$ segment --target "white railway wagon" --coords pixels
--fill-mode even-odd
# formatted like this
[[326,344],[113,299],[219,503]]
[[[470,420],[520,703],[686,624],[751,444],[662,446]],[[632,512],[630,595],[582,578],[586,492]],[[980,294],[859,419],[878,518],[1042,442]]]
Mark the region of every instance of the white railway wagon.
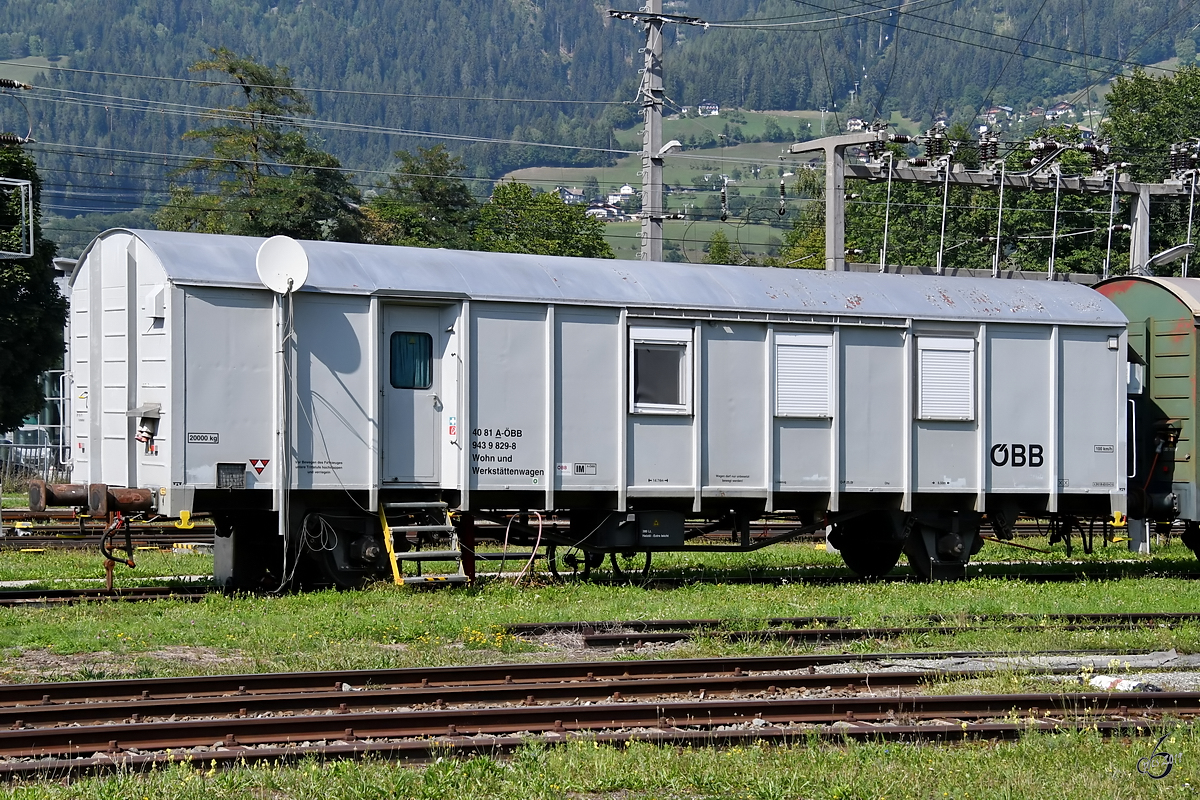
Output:
[[[286,579],[304,549],[326,579],[343,586],[391,573],[389,551],[420,559],[413,548],[478,518],[540,511],[571,520],[542,540],[575,550],[588,566],[607,553],[676,549],[697,530],[684,521],[726,524],[747,548],[746,521],[766,515],[788,516],[801,528],[827,525],[850,567],[867,575],[888,571],[905,548],[916,569],[930,575],[961,574],[985,521],[1005,536],[1018,513],[1101,516],[1126,509],[1126,320],[1104,296],[1082,286],[1058,283],[619,261],[303,242],[312,269],[305,287],[281,302],[259,282],[254,262],[263,239],[112,229],[90,244],[74,270],[70,321],[71,433],[76,481],[147,490],[154,513],[170,517],[186,512],[212,512],[220,525],[217,577],[233,586],[252,586]],[[94,510],[105,511],[104,493],[92,492]],[[279,356],[281,332],[290,337],[286,360]]]

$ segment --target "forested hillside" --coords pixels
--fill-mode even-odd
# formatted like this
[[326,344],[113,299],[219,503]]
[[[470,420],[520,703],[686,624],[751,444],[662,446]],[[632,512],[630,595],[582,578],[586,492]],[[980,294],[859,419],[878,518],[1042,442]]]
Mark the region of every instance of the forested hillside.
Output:
[[[494,177],[517,167],[544,164],[600,165],[611,161],[618,146],[612,128],[633,124],[642,34],[637,25],[609,18],[603,0],[139,0],[7,0],[0,8],[0,59],[47,66],[32,79],[38,88],[23,95],[39,144],[33,149],[59,211],[152,207],[164,196],[176,161],[165,156],[196,152],[180,135],[205,123],[203,109],[230,105],[237,91],[200,84],[187,67],[221,46],[269,64],[285,65],[314,107],[311,132],[369,188],[394,163],[393,152],[442,142],[463,158],[471,175]],[[1019,107],[1086,90],[1129,63],[1195,56],[1196,3],[1135,0],[917,0],[899,5],[848,0],[668,0],[666,11],[704,18],[711,27],[668,26],[666,80],[672,104],[693,106],[703,99],[757,110],[831,107],[843,123],[848,112],[869,118],[892,109],[922,121],[942,111],[967,122],[985,101]],[[25,133],[26,111],[0,97],[0,128]]]
[[1154,3],[1141,0],[1016,0],[916,1],[905,3],[774,0],[692,1],[688,10],[702,11],[705,20],[734,20],[745,29],[713,26],[706,31],[685,27],[686,43],[669,57],[667,84],[681,102],[693,104],[704,97],[752,109],[844,108],[857,81],[856,106],[868,119],[878,110],[894,109],[915,120],[941,113],[973,115],[985,101],[1021,107],[1100,83],[1127,63],[1155,63],[1175,55],[1177,41],[1185,54],[1195,55],[1194,26],[1200,19],[1200,9],[1187,2]]

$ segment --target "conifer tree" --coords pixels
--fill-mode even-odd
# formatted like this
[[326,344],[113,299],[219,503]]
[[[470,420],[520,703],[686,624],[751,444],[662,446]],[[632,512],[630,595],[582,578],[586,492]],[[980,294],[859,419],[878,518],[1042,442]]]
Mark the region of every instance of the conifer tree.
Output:
[[226,107],[219,125],[187,132],[183,139],[207,143],[211,155],[193,159],[182,171],[196,181],[217,180],[215,191],[203,191],[203,183],[181,183],[172,187],[168,203],[154,218],[160,229],[257,236],[288,235],[298,239],[356,241],[361,238],[362,216],[358,206],[361,196],[335,157],[313,145],[296,127],[296,118],[312,111],[305,97],[293,87],[287,68],[265,66],[223,48],[213,49],[211,59],[192,64],[191,71],[223,73],[242,93],[243,104]]

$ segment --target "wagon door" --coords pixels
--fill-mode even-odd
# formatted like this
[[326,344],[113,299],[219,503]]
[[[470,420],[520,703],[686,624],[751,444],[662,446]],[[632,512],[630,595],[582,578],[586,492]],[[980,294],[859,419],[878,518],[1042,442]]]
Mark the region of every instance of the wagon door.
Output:
[[443,400],[439,395],[441,383],[441,356],[445,347],[439,307],[385,306],[383,338],[383,479],[385,483],[416,484],[436,484],[439,479],[439,433],[442,423]]

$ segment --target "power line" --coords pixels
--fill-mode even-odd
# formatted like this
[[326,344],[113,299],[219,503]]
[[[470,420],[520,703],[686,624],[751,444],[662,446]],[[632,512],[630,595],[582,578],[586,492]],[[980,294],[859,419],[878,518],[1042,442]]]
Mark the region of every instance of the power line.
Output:
[[[300,128],[315,130],[330,130],[363,133],[378,133],[386,135],[481,144],[500,144],[516,146],[532,146],[575,151],[598,152],[626,155],[636,152],[621,149],[583,146],[445,133],[353,123],[340,123],[328,120],[315,120],[295,117],[273,116],[270,120]],[[201,118],[236,121],[248,119],[250,115],[243,115],[216,109],[206,109]],[[45,101],[112,109],[113,105],[94,101],[90,102],[69,99],[37,98]],[[147,111],[153,114],[154,108],[118,107],[122,110]],[[161,109],[160,113],[189,116],[180,111]]]
[[[985,101],[985,106],[989,107],[991,106],[993,94],[998,85],[1001,78],[1014,57],[1019,53],[1020,45],[1018,45],[1007,58],[988,91]],[[1031,19],[1029,24],[1021,37],[1023,41],[1043,11],[1048,0],[1043,0],[1037,11]],[[972,125],[978,117],[980,109],[975,109],[971,122]]]
[[[705,27],[767,31],[790,27],[796,27],[831,22],[840,23],[827,29],[841,27],[845,20],[858,19],[886,12],[908,13],[903,9],[929,1],[931,8],[950,4],[956,0],[940,0],[936,2],[929,0],[914,0],[913,2],[887,7],[878,7],[870,11],[849,14],[841,13],[834,17],[820,19],[789,22],[774,22],[774,20],[786,20],[792,17],[754,18],[730,21],[706,22]],[[822,11],[830,12],[834,9],[821,8]]]
[[[543,99],[508,97],[484,97],[464,95],[445,95],[352,90],[321,87],[290,87],[300,92],[324,94],[371,96],[390,98],[494,102],[589,105],[627,105],[629,101],[602,101],[562,98]],[[226,86],[238,88],[273,88],[256,84],[244,84],[233,81],[215,81],[206,79],[186,78],[71,68],[51,65],[37,69],[68,73],[91,74],[106,77],[115,77],[216,87]],[[0,59],[0,64],[27,66],[19,63],[20,59]]]
[[[943,21],[901,10],[896,13],[961,30],[974,32],[1000,39],[1012,40],[1021,45],[1058,51],[1072,55],[1084,55],[1075,50],[1014,37]],[[993,51],[1007,55],[1014,52],[1008,49],[975,41],[971,41],[911,26],[905,30],[924,36],[970,46],[979,49]],[[1093,73],[1113,74],[1108,70],[1103,70],[1097,67],[1084,67],[1077,63],[1059,60],[1036,54],[1025,54],[1023,58],[1052,64],[1058,66],[1078,69]],[[1120,67],[1141,67],[1146,65],[1134,61],[1113,58],[1093,53],[1089,55],[1093,58],[1110,62]],[[807,0],[794,0],[825,11],[835,10]],[[1198,0],[1189,0],[1186,6],[1178,12],[1175,17],[1195,4]],[[859,0],[865,4],[880,7],[868,0]],[[1163,29],[1165,24],[1148,37],[1151,38]]]

